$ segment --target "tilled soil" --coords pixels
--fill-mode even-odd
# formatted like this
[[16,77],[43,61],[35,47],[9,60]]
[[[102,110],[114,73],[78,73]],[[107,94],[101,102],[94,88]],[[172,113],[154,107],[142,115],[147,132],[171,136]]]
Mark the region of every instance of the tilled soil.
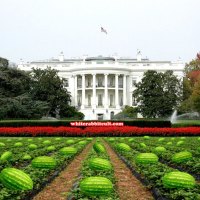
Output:
[[61,172],[59,176],[55,178],[52,182],[39,193],[32,199],[35,200],[66,200],[69,193],[75,180],[76,180],[79,174],[80,170],[82,166],[82,162],[86,157],[87,156],[92,145],[92,143],[91,143],[77,156],[76,156],[74,160]]
[[120,160],[120,159],[117,155],[108,144],[104,142],[104,144],[107,150],[108,155],[109,155],[114,168],[114,172],[116,180],[116,184],[120,200],[152,200],[154,199],[150,191],[146,188],[142,184],[136,177],[134,177],[132,173],[129,169],[125,164],[124,162]]

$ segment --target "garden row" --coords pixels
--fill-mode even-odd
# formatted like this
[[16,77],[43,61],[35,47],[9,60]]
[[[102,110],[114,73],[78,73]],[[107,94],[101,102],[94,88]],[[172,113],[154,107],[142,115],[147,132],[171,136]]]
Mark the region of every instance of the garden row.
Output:
[[70,137],[85,136],[117,136],[115,137],[122,136],[139,136],[143,135],[162,136],[178,136],[176,135],[185,136],[196,136],[200,135],[200,127],[194,127],[172,128],[144,128],[136,127],[125,126],[121,127],[87,127],[83,129],[74,127],[22,127],[18,128],[12,127],[0,127],[0,136],[66,136]]
[[[127,165],[132,171],[134,175],[138,177],[141,181],[154,191],[154,196],[166,199],[188,199],[195,200],[200,199],[200,186],[197,182],[193,176],[188,173],[177,170],[178,167],[182,167],[183,171],[185,169],[191,170],[194,175],[198,177],[199,173],[199,156],[198,148],[200,144],[200,140],[197,140],[197,138],[176,138],[158,138],[154,137],[144,136],[145,137],[117,138],[106,138],[106,139],[115,151],[124,161]],[[190,153],[195,151],[196,147],[196,154]],[[190,169],[193,165],[194,167]]]
[[84,139],[78,138],[70,138],[58,137],[56,138],[0,138],[0,151],[1,155],[0,160],[1,165],[0,166],[1,170],[0,177],[0,199],[13,199],[11,200],[20,199],[29,199],[37,193],[43,188],[52,180],[68,165],[75,156],[81,152],[84,148],[93,138]]

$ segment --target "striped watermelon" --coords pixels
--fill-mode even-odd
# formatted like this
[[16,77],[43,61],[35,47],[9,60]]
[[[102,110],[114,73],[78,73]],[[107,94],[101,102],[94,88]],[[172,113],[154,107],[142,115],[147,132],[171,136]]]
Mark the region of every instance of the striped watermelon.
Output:
[[50,169],[54,169],[56,166],[56,162],[54,158],[47,156],[40,156],[35,158],[32,160],[32,164],[31,162],[32,167],[37,168]]
[[161,154],[164,152],[166,152],[166,148],[161,146],[157,146],[159,147],[155,147],[153,151],[154,153]]
[[34,140],[30,138],[26,141],[31,142]]
[[60,141],[62,139],[60,138],[55,138],[55,141]]
[[124,143],[121,143],[117,144],[117,149],[121,151],[127,151],[125,152],[131,151],[131,147],[128,145]]
[[165,188],[194,188],[195,184],[196,185],[194,177],[187,173],[183,172],[175,171],[176,172],[172,172],[165,174],[163,178],[162,179],[163,184]]
[[127,141],[130,142],[134,142],[136,140],[133,138],[131,138]]
[[5,143],[1,142],[0,143],[0,147],[5,147],[6,146]]
[[50,140],[47,140],[43,141],[44,146],[45,145],[47,145],[51,144],[51,141]]
[[136,163],[139,164],[149,164],[158,163],[158,156],[156,154],[152,153],[141,153],[137,155],[135,159]]
[[37,145],[35,144],[31,144],[27,147],[31,150],[37,149]]
[[162,142],[166,139],[164,138],[159,138],[158,141],[160,142]]
[[106,151],[103,145],[97,142],[93,145],[93,149],[98,153],[102,153],[106,152]]
[[167,142],[167,145],[172,145],[172,142]]
[[80,184],[80,188],[81,192],[85,194],[85,195],[92,196],[102,196],[107,195],[111,193],[113,189],[113,185],[111,181],[108,179],[104,177],[100,177],[96,176],[97,177],[89,177],[82,180]]
[[66,144],[74,144],[76,142],[72,139],[70,139],[66,141]]
[[97,170],[107,171],[112,169],[112,166],[109,160],[104,159],[100,158],[94,158],[89,161],[89,165],[90,169]]
[[62,147],[64,148],[60,149],[60,153],[63,155],[72,155],[77,153],[77,149],[73,147]]
[[179,146],[185,143],[183,142],[185,141],[178,141],[176,145]]
[[140,145],[139,143],[140,147],[145,148],[147,147],[145,143],[140,143]]
[[88,142],[84,141],[81,141],[77,143],[80,145],[84,145]]
[[21,142],[17,142],[13,145],[16,147],[22,147],[23,145],[23,143]]
[[5,168],[1,171],[0,176],[0,180],[3,185],[7,188],[13,190],[32,190],[33,188],[33,182],[29,175],[22,171],[18,169],[12,168]]
[[8,151],[7,151],[3,153],[0,158],[1,161],[6,161],[7,159],[7,161],[11,159],[12,157],[12,152]]
[[31,156],[27,154],[25,155],[24,155],[22,159],[25,160],[31,160]]
[[192,153],[187,151],[184,151],[177,153],[172,156],[172,162],[179,163],[185,162],[191,159],[192,159]]
[[51,145],[52,146],[48,146],[46,149],[48,152],[53,151],[57,150],[56,149],[55,146]]
[[144,139],[148,140],[149,138],[150,140],[150,136],[144,136]]

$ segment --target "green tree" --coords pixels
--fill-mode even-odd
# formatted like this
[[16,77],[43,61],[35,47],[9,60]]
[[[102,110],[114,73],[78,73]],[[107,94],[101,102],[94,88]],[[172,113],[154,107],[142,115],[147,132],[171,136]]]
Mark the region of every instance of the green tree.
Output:
[[71,117],[77,115],[81,115],[76,109],[70,106],[71,98],[71,96],[67,90],[64,86],[64,79],[59,77],[58,72],[57,70],[52,69],[49,67],[43,70],[41,69],[33,69],[32,74],[32,78],[31,93],[33,97],[34,100],[45,101],[48,103],[49,107],[48,113],[47,114],[52,116],[55,117],[58,111],[61,118],[66,118]]
[[137,107],[134,107],[126,105],[122,110],[122,111],[115,115],[114,118],[114,119],[118,119],[133,118],[137,118],[137,114],[138,110]]
[[178,104],[180,100],[181,94],[181,85],[180,81],[175,75],[174,76],[172,71],[167,71],[164,73],[160,73],[153,70],[148,70],[150,71],[145,72],[143,77],[141,81],[137,84],[136,85],[136,90],[134,91],[134,95],[138,103],[138,108],[141,113],[144,117],[152,118],[161,117],[165,117],[171,115],[171,114]]

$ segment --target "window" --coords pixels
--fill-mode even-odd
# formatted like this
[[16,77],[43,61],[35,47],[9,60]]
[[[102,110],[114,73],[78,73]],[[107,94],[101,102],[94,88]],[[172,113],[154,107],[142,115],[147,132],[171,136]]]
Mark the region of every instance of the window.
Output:
[[78,77],[77,82],[78,87],[82,87],[82,78],[80,77]]
[[132,87],[135,87],[136,82],[137,84],[137,79],[135,78],[133,78],[132,81]]
[[119,88],[122,88],[123,86],[123,77],[121,75],[119,78]]
[[87,79],[86,85],[87,83],[86,87],[91,87],[91,78],[89,76]]
[[81,104],[81,97],[82,96],[78,95],[78,105],[80,108]]
[[63,79],[63,83],[64,87],[69,87],[69,79]]
[[91,106],[91,95],[88,95],[88,106]]
[[111,93],[110,98],[110,106],[113,106],[114,102],[113,104],[114,100],[114,97]]
[[132,106],[137,106],[137,102],[135,97],[136,96],[132,95]]
[[114,77],[110,77],[109,81],[110,79],[110,82],[109,86],[111,87],[114,87],[115,83],[114,85],[115,81]]
[[98,106],[102,106],[103,105],[102,100],[102,94],[99,94],[98,97]]
[[103,77],[98,77],[98,87],[103,87]]

